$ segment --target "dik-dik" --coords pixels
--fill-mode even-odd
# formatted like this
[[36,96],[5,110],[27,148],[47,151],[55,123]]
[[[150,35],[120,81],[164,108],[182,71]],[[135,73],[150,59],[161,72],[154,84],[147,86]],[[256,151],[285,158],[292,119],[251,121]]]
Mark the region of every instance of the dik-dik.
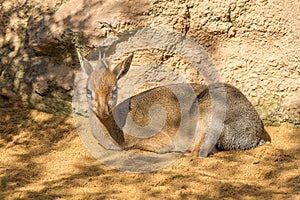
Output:
[[[87,75],[86,93],[90,111],[90,115],[95,115],[100,122],[104,125],[107,130],[108,134],[105,139],[110,140],[123,150],[132,150],[137,149],[159,153],[178,152],[205,157],[213,153],[224,150],[243,150],[257,147],[271,140],[268,134],[265,130],[262,122],[257,112],[253,106],[241,92],[236,88],[228,84],[218,83],[211,84],[207,86],[198,84],[192,84],[180,83],[157,87],[143,92],[129,98],[117,105],[118,88],[117,83],[129,70],[133,58],[133,54],[130,55],[117,65],[111,70],[106,58],[100,52],[97,65],[94,69],[89,61],[82,57],[78,51],[81,68]],[[219,109],[214,109],[219,103]],[[221,101],[219,102],[214,105],[214,101]]]

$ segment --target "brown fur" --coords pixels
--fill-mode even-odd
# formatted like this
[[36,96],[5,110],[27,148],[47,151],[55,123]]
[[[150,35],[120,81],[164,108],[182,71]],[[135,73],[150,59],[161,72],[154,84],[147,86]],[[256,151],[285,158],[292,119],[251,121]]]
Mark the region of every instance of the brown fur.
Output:
[[[123,61],[111,72],[108,68],[103,66],[89,74],[88,85],[95,90],[95,100],[89,100],[90,108],[106,128],[110,135],[106,139],[116,142],[121,148],[126,150],[133,149],[138,149],[162,153],[175,151],[184,153],[191,152],[195,155],[204,157],[219,150],[235,150],[253,148],[271,140],[264,128],[263,124],[256,111],[252,105],[242,93],[236,88],[228,84],[218,83],[207,86],[196,84],[177,84],[157,87],[138,94],[124,101],[114,108],[108,106],[111,99],[113,89],[116,85],[118,79],[125,75],[128,70],[132,60],[132,54]],[[226,101],[222,103],[220,108],[225,107],[223,120],[222,114],[213,113],[212,102],[221,100],[223,91],[226,96]],[[214,100],[211,97],[211,91],[215,94]],[[159,106],[158,110],[152,110],[155,106]],[[104,63],[101,59],[99,55],[99,63]],[[191,85],[193,92],[188,92]],[[185,103],[179,104],[180,98]],[[222,127],[219,132],[215,127]],[[87,68],[82,61],[83,68]],[[96,111],[93,105],[97,105]],[[90,71],[90,67],[85,71]],[[156,134],[151,135],[152,132]]]

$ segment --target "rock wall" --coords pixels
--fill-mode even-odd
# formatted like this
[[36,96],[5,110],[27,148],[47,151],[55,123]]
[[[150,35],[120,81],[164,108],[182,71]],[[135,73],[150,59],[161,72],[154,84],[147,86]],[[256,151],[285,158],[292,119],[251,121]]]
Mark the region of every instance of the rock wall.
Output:
[[[1,17],[1,33],[0,100],[4,105],[17,101],[51,112],[70,112],[70,100],[72,96],[72,85],[74,77],[74,71],[79,68],[75,52],[75,47],[81,49],[86,56],[93,48],[98,46],[108,37],[130,30],[145,26],[158,27],[168,30],[173,30],[194,39],[206,50],[214,62],[224,81],[238,87],[249,99],[255,106],[265,123],[274,125],[285,122],[291,123],[296,125],[300,125],[300,43],[300,2],[296,0],[285,1],[279,0],[254,0],[209,1],[177,0],[173,1],[163,0],[141,0],[137,1],[125,0],[118,1],[98,0],[77,0],[61,1],[49,0],[41,2],[37,1],[10,1],[4,0],[0,5],[2,10]],[[164,66],[166,65],[178,72],[185,75],[190,82],[201,82],[202,78],[200,74],[192,70],[190,64],[176,55],[156,50],[149,50],[136,53],[132,67],[137,67],[154,61]],[[168,79],[168,73],[164,72],[164,67],[156,68],[147,72],[167,75],[160,79]]]

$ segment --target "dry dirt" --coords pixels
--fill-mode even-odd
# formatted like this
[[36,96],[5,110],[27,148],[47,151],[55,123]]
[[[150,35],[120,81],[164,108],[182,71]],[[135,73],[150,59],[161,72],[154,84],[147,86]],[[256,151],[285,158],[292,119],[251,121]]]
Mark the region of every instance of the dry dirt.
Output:
[[16,107],[14,108],[1,108],[0,125],[0,199],[118,199],[260,199],[300,199],[300,178],[299,174],[300,160],[300,129],[285,126],[277,127],[266,127],[272,138],[272,142],[256,149],[237,152],[222,152],[207,158],[182,157],[169,166],[151,173],[137,174],[117,171],[105,166],[91,156],[82,144],[75,128],[73,118],[65,116],[58,116],[24,108]]

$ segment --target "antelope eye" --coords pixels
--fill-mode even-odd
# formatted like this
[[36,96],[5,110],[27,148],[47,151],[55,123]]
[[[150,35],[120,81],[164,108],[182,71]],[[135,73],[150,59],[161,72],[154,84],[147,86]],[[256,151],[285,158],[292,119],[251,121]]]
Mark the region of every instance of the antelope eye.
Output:
[[109,106],[110,108],[114,107],[115,103],[116,105],[117,91],[118,87],[116,86],[115,86],[112,91],[110,95]]
[[111,99],[115,99],[117,95],[117,91],[118,87],[116,86],[115,85],[111,93]]
[[115,85],[112,91],[112,94],[116,94],[117,92],[118,87],[116,86]]
[[93,99],[93,95],[92,91],[88,88],[86,88],[86,92],[87,96],[91,99]]

